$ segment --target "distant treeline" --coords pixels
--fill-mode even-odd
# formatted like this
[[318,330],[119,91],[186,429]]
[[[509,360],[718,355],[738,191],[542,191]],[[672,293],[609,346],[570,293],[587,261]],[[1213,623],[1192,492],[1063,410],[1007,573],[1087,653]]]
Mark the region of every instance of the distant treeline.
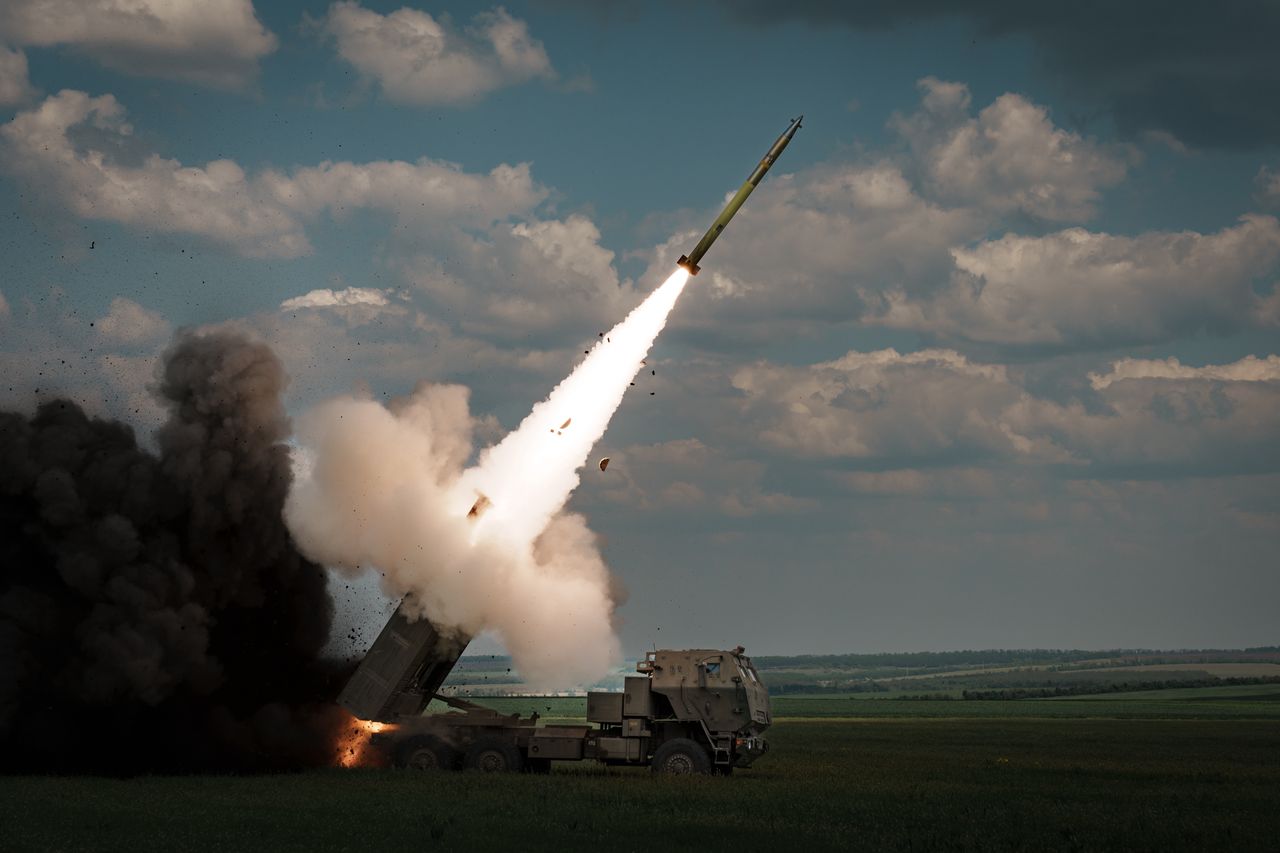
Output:
[[[961,697],[965,700],[1008,700],[1033,699],[1126,692],[1245,685],[1280,684],[1280,676],[1195,679],[1191,680],[1181,679],[1157,681],[1094,683],[1052,687],[981,690],[964,690]],[[901,697],[906,698],[952,698],[944,695],[933,696],[924,695],[916,697]]]
[[752,656],[757,669],[862,669],[882,667],[917,669],[948,667],[1041,665],[1101,658],[1140,658],[1147,662],[1154,657],[1180,662],[1224,662],[1225,657],[1234,660],[1280,655],[1280,645],[1239,649],[1186,649],[1174,650],[1128,649],[1089,650],[1077,649],[1000,649],[927,652],[820,655]]

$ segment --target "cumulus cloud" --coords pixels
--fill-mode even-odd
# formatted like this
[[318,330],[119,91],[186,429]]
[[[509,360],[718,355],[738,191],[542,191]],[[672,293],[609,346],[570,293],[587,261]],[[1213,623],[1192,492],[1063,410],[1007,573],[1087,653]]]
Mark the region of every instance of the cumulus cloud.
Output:
[[[97,97],[66,89],[0,127],[4,169],[77,215],[162,233],[187,234],[210,240],[246,257],[299,257],[313,251],[305,227],[322,215],[340,221],[360,211],[378,212],[394,222],[382,251],[386,264],[437,311],[456,315],[468,334],[493,337],[547,338],[620,318],[640,297],[630,281],[619,279],[613,253],[601,245],[601,234],[591,219],[575,213],[559,220],[538,214],[550,191],[533,180],[529,164],[501,164],[485,173],[468,173],[455,164],[425,158],[407,161],[333,162],[249,174],[232,160],[217,160],[196,168],[139,149],[122,106],[110,94]],[[285,308],[374,306],[375,290],[321,290],[287,301]]]
[[952,252],[956,268],[947,286],[935,295],[913,296],[900,289],[889,290],[871,320],[890,327],[927,332],[951,338],[1003,345],[1100,346],[1159,341],[1202,331],[1232,332],[1264,320],[1268,303],[1253,287],[1280,260],[1280,222],[1272,216],[1245,215],[1238,224],[1207,235],[1195,232],[1152,232],[1130,237],[1073,228],[1038,237],[1011,234]]
[[335,307],[364,306],[382,307],[388,305],[390,301],[388,295],[392,291],[355,287],[349,287],[341,290],[325,289],[315,289],[301,296],[288,299],[281,303],[281,309],[288,310]]
[[543,220],[533,217],[491,228],[482,241],[455,234],[440,234],[407,249],[399,268],[404,278],[442,310],[457,318],[462,331],[480,336],[509,338],[518,334],[535,343],[563,342],[565,334],[593,334],[592,326],[608,327],[638,302],[640,295],[629,280],[620,279],[614,263],[614,253],[600,245],[601,236],[595,224],[582,215],[571,215],[562,220]]
[[1161,360],[1125,358],[1113,363],[1107,374],[1089,373],[1089,381],[1094,388],[1100,390],[1118,381],[1141,379],[1171,379],[1175,380],[1200,379],[1239,381],[1280,381],[1280,356],[1270,355],[1263,359],[1250,355],[1234,363],[1196,367],[1182,364],[1178,359],[1172,357]]
[[[852,321],[866,311],[861,288],[873,291],[895,284],[915,290],[922,282],[944,279],[951,266],[950,247],[979,237],[987,221],[974,210],[945,208],[918,195],[898,164],[881,161],[868,164],[830,163],[792,174],[772,172],[713,248],[712,261],[686,294],[674,324],[712,333],[732,323],[736,336],[776,337],[780,325],[796,320]],[[651,252],[649,273],[642,284],[668,274],[672,261],[702,233],[698,228],[676,234]]]
[[1092,217],[1101,189],[1121,182],[1127,171],[1126,152],[1054,126],[1046,109],[1015,93],[1004,93],[974,117],[970,115],[970,94],[966,85],[927,77],[917,82],[922,94],[921,108],[911,115],[895,115],[889,124],[909,144],[923,177],[922,185],[932,196],[955,205],[976,205],[1002,213],[1017,211],[1045,220],[1078,220]]
[[97,319],[95,326],[98,335],[108,344],[131,347],[150,344],[155,345],[168,338],[171,328],[167,320],[158,312],[149,309],[129,299],[118,296],[111,301],[107,314]]
[[1020,400],[1024,392],[1009,380],[1004,366],[973,363],[953,350],[924,350],[904,354],[889,349],[866,353],[852,352],[835,361],[800,367],[758,363],[740,369],[732,378],[732,385],[744,393],[746,414],[761,423],[757,438],[766,445],[801,456],[867,459],[882,457],[936,459],[1028,453],[1037,449],[1029,439],[1012,433],[1001,419],[1003,411]]
[[22,103],[29,99],[35,92],[29,83],[27,57],[23,51],[0,44],[0,107],[7,107]]
[[[579,218],[560,223],[535,221],[531,211],[547,197],[547,190],[533,182],[528,164],[500,165],[486,173],[467,173],[455,164],[423,158],[417,161],[327,162],[288,171],[268,170],[252,176],[232,160],[217,160],[198,167],[138,150],[121,104],[112,95],[94,96],[66,89],[0,127],[4,169],[79,216],[111,221],[163,233],[189,234],[206,238],[248,257],[297,257],[312,252],[304,225],[322,214],[341,219],[360,209],[390,214],[409,246],[424,245],[423,232],[430,232],[443,256],[469,253],[475,263],[483,263],[485,238],[477,234],[492,229],[509,242],[543,245],[547,266],[565,263],[582,275],[597,275],[613,256],[594,245],[600,234],[589,221]],[[582,250],[578,255],[564,248],[576,239]],[[596,267],[581,267],[588,254]]]
[[598,477],[592,474],[586,485],[593,498],[639,510],[673,512],[679,514],[708,510],[732,517],[749,517],[791,513],[809,508],[813,505],[811,501],[766,488],[762,482],[766,466],[758,461],[734,458],[721,449],[710,447],[697,438],[687,438],[652,444],[636,444],[610,453],[609,468]]
[[406,7],[385,15],[366,9],[354,2],[333,3],[321,25],[324,32],[333,38],[339,55],[366,79],[377,83],[386,99],[416,106],[469,103],[497,89],[538,79],[553,80],[557,76],[541,42],[529,35],[527,24],[499,8],[476,15],[469,26],[458,29],[419,10]]
[[[793,456],[845,460],[871,469],[967,466],[980,459],[1044,466],[1064,466],[1075,476],[1127,476],[1135,474],[1220,473],[1280,470],[1280,357],[1245,359],[1234,364],[1187,368],[1175,362],[1120,360],[1106,376],[1091,375],[1094,395],[1061,401],[1031,391],[1004,366],[974,363],[953,350],[927,350],[906,354],[885,350],[868,353],[852,352],[838,360],[805,367],[759,363],[739,370],[732,382],[745,395],[741,414],[755,426],[757,441]],[[852,484],[864,488],[909,490],[913,481],[908,475],[896,478],[855,478]]]
[[[28,184],[38,187],[45,198],[57,200],[78,216],[113,221],[158,232],[196,234],[230,246],[245,255],[291,257],[307,253],[310,248],[298,220],[274,200],[232,160],[214,160],[199,168],[153,154],[145,155],[136,166],[118,161],[114,153],[131,142],[132,128],[125,120],[125,110],[111,94],[94,98],[80,91],[63,90],[32,110],[21,113],[0,129],[4,152],[4,169]],[[72,142],[72,129],[89,131],[91,141],[83,148]]]
[[259,22],[250,0],[22,0],[9,0],[0,6],[0,34],[14,43],[31,46],[69,46],[113,69],[133,75],[177,79],[220,88],[242,88],[257,75],[259,59],[275,50],[277,39]]
[[[754,319],[761,324],[760,336],[777,335],[778,323],[791,320],[854,321],[882,313],[884,294],[930,298],[956,268],[952,248],[970,244],[1010,217],[1032,217],[1055,221],[1090,217],[1102,191],[1125,177],[1130,151],[1103,145],[1055,126],[1044,108],[1015,93],[1004,94],[973,116],[969,90],[964,84],[928,78],[921,81],[921,102],[916,112],[892,117],[890,127],[902,140],[902,148],[870,153],[852,162],[828,162],[791,174],[772,172],[715,247],[715,262],[690,292],[676,323],[712,334],[728,320],[739,329]],[[691,228],[654,249],[650,276],[657,278],[699,233]]]

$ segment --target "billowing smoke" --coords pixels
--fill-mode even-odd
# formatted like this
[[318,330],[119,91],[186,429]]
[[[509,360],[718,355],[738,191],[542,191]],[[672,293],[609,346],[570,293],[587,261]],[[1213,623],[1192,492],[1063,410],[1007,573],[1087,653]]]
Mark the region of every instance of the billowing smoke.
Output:
[[500,443],[482,453],[476,466],[463,470],[472,450],[472,423],[465,389],[455,386],[422,386],[410,397],[386,407],[370,399],[342,398],[318,407],[300,419],[299,434],[307,459],[286,506],[286,518],[302,550],[314,559],[354,571],[373,566],[384,574],[386,591],[394,597],[408,593],[437,627],[471,636],[486,628],[499,634],[525,680],[541,687],[567,686],[599,678],[621,655],[612,622],[619,595],[583,517],[564,509],[593,446],[600,439],[688,279],[681,269],[615,328],[603,335],[579,366]]
[[281,512],[290,485],[289,426],[280,398],[287,379],[271,349],[233,333],[181,334],[164,356],[157,391],[169,417],[157,434],[158,456],[140,448],[130,426],[89,417],[71,401],[43,403],[33,416],[0,412],[0,743],[6,769],[134,771],[283,768],[330,763],[332,743],[344,716],[330,703],[344,675],[320,657],[333,614],[324,571],[295,551]]

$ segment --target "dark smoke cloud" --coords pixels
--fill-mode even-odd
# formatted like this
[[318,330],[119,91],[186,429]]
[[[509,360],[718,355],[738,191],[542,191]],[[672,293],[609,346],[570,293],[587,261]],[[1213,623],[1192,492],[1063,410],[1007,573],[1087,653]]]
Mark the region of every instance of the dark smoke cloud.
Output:
[[45,402],[32,417],[0,412],[0,752],[5,770],[132,772],[201,769],[276,769],[329,763],[333,735],[344,717],[330,701],[341,679],[338,665],[320,659],[333,613],[323,570],[297,553],[280,514],[290,483],[289,426],[280,397],[288,379],[271,349],[231,332],[180,335],[164,356],[156,392],[169,414],[157,435],[158,456],[140,448],[130,426],[89,417],[71,401]]

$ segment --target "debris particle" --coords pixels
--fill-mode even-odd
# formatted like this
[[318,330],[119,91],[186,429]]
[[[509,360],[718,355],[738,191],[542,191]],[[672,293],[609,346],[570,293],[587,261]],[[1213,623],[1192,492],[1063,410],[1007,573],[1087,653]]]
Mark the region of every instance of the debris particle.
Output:
[[607,468],[610,462],[610,457],[604,457],[600,459],[598,464],[600,471],[604,472]]
[[562,430],[566,428],[570,425],[572,418],[567,418],[561,426],[560,429]]
[[490,499],[482,493],[478,495],[477,499],[466,516],[470,519],[478,519],[487,509],[491,504]]

